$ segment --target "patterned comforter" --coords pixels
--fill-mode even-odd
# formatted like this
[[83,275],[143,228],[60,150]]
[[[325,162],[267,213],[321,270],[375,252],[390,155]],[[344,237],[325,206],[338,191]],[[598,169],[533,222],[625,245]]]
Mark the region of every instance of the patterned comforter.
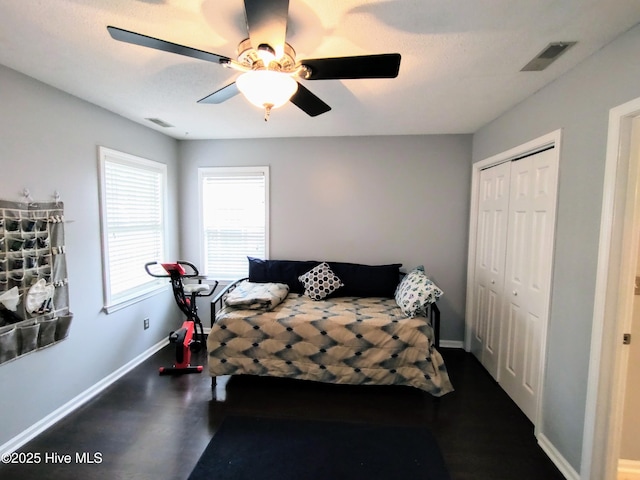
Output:
[[442,357],[433,344],[433,329],[425,317],[406,318],[393,299],[379,298],[344,297],[315,301],[303,295],[289,294],[286,299],[271,311],[252,310],[226,306],[219,311],[207,340],[209,373],[213,376],[245,374],[287,377],[333,383],[391,385],[409,385],[426,391],[435,396],[441,396],[453,390]]

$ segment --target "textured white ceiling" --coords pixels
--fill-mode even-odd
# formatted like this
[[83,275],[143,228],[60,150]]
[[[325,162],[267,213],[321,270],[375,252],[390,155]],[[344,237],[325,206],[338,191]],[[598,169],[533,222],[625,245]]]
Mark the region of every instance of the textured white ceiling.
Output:
[[[331,112],[312,118],[290,103],[272,112],[270,122],[263,122],[263,113],[239,95],[220,105],[196,104],[197,100],[232,82],[238,74],[215,64],[115,41],[105,29],[110,25],[234,58],[238,42],[247,37],[242,0],[0,0],[0,64],[4,65],[175,138],[191,139],[355,135],[471,133],[564,73],[640,21],[640,0],[290,0],[287,41],[296,49],[297,59],[399,52],[402,56],[400,72],[396,79],[302,81],[305,86],[331,106]],[[543,72],[519,72],[522,67],[551,41],[575,41],[579,42]],[[175,127],[165,129],[146,121],[148,117],[159,118]]]

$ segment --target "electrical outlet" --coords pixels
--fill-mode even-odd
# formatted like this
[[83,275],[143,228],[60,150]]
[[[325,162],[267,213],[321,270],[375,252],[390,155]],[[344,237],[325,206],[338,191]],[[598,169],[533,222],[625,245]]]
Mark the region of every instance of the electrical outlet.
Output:
[[145,330],[149,328],[149,318],[145,318],[143,322],[143,325]]

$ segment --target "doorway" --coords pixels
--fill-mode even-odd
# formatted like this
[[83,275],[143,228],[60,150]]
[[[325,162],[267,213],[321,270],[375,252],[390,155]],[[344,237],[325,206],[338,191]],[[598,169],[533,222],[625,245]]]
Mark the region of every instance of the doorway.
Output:
[[[640,436],[640,389],[640,337],[640,250],[640,241],[635,246],[637,255],[633,305],[631,314],[632,318],[629,332],[631,336],[631,342],[628,346],[627,370],[623,400],[623,405],[621,439],[617,480],[640,480],[640,444],[638,440]],[[640,205],[637,198],[635,208],[639,209]],[[640,122],[640,118],[633,121]]]
[[[616,479],[621,446],[625,390],[627,378],[629,346],[624,344],[624,334],[630,332],[633,315],[636,269],[640,236],[640,98],[610,110],[600,235],[596,289],[597,294],[595,300],[581,467],[581,479]],[[640,339],[631,339],[637,343]]]

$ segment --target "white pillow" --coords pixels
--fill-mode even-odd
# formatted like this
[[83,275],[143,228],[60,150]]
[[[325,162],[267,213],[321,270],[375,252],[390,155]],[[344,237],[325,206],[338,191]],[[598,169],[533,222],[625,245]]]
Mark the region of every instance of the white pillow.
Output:
[[427,276],[424,271],[424,267],[419,266],[407,274],[402,280],[398,286],[395,293],[395,300],[398,305],[407,316],[412,317],[426,314],[426,306],[431,303],[435,302],[443,293]]

